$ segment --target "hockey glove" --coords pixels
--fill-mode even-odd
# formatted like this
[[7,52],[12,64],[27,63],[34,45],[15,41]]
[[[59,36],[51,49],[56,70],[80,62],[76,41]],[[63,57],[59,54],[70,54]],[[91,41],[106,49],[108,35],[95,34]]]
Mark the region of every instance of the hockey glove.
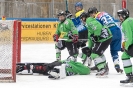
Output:
[[86,47],[82,48],[82,53],[86,54],[89,58],[90,56],[92,52],[92,51],[89,47]]
[[94,36],[94,34],[90,34],[92,35],[90,36],[92,41],[95,42],[99,41],[98,40],[98,36]]
[[125,49],[125,42],[122,42],[122,48]]
[[73,35],[72,40],[75,44],[76,43],[78,42],[78,35]]
[[122,42],[122,45],[121,52],[124,52],[125,50],[125,42]]
[[53,40],[56,42],[60,41],[57,39],[59,39],[59,35],[55,34],[53,36]]

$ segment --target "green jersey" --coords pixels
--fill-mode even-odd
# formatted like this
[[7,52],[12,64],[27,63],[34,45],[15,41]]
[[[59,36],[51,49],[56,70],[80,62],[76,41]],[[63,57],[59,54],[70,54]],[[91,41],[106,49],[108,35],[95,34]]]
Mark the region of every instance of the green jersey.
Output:
[[78,62],[70,61],[64,60],[66,61],[62,61],[62,63],[66,63],[66,72],[68,76],[73,75],[77,75],[75,74],[82,75],[86,75],[90,74],[90,68],[86,66],[85,67],[82,63]]
[[127,50],[130,45],[133,44],[133,18],[127,18],[122,24],[122,32],[124,33],[125,43],[125,49]]
[[92,48],[93,46],[93,39],[95,36],[96,40],[95,42],[103,42],[111,38],[112,36],[111,32],[110,31],[107,27],[100,24],[95,18],[90,17],[88,18],[87,18],[86,22],[86,26],[88,30],[88,42],[89,48]]
[[[78,35],[78,32],[75,27],[73,23],[70,19],[66,19],[64,22],[60,22],[58,25],[56,32],[56,34],[57,34],[61,37],[59,38],[65,39],[69,39],[68,34],[69,33],[71,32],[73,35],[76,34]],[[67,40],[65,41],[69,41],[69,42],[73,40]]]

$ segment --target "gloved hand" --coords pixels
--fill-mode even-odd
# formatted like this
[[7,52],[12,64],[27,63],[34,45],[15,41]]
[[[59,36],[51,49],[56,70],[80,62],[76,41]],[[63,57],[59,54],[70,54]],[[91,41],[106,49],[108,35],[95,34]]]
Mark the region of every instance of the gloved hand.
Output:
[[99,41],[98,40],[98,37],[96,36],[93,35],[95,34],[91,34],[91,36],[90,36],[92,41],[95,42]]
[[122,45],[121,52],[124,52],[125,48],[125,42],[122,42]]
[[75,44],[76,43],[78,42],[78,35],[73,35],[72,40]]
[[56,42],[60,41],[57,39],[59,39],[59,35],[55,34],[53,36],[53,40]]
[[125,49],[125,42],[122,42],[122,48]]

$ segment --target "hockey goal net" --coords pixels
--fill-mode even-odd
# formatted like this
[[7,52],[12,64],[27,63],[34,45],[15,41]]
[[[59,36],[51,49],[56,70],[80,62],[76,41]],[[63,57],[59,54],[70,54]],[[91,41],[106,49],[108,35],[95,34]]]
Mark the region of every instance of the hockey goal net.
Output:
[[20,58],[21,42],[21,21],[11,20],[0,20],[0,82],[16,82],[16,62],[20,62]]

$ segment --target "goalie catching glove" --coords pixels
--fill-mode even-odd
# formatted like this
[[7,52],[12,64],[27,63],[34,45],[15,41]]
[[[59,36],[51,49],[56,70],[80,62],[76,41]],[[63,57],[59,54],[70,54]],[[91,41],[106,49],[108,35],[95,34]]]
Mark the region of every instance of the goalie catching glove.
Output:
[[56,42],[60,41],[57,39],[59,39],[59,35],[55,34],[53,36],[53,40]]

